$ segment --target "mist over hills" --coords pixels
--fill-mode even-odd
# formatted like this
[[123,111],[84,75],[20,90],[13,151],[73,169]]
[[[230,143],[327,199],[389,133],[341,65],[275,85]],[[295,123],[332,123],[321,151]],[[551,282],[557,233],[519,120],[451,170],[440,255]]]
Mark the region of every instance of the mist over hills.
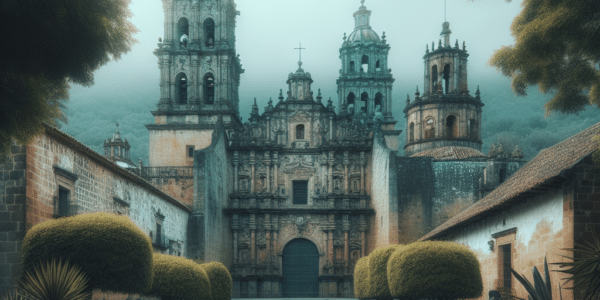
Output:
[[[529,88],[527,97],[518,97],[511,91],[509,78],[495,76],[492,78],[471,80],[470,90],[473,95],[476,88],[473,81],[480,86],[482,100],[484,104],[482,123],[483,153],[487,153],[491,143],[502,142],[505,151],[514,151],[514,145],[518,144],[527,160],[531,160],[540,150],[551,146],[571,136],[600,121],[599,115],[600,109],[591,106],[577,115],[554,113],[549,117],[544,116],[544,105],[552,95],[544,95],[535,88]],[[115,122],[119,122],[121,136],[129,141],[132,148],[130,152],[131,158],[135,163],[141,158],[146,166],[148,162],[148,132],[144,125],[154,123],[154,118],[150,112],[156,109],[159,92],[157,81],[149,80],[133,87],[124,88],[114,84],[111,88],[102,87],[91,92],[88,88],[74,87],[71,91],[71,99],[67,106],[68,124],[63,124],[63,130],[102,155],[104,140],[110,138],[115,131]],[[397,121],[396,129],[401,129],[399,155],[403,155],[403,149],[406,139],[405,129],[406,125],[403,112],[407,92],[414,99],[414,87],[404,86],[397,81],[394,91],[394,116]],[[256,96],[261,114],[270,96],[275,100],[279,90],[262,91],[254,86],[252,95],[240,88],[240,114],[244,122],[248,119],[254,97]],[[324,94],[324,101],[330,97],[337,105],[337,94]],[[330,91],[336,90],[333,82],[330,86],[323,86],[323,90]],[[316,93],[317,86],[313,85],[313,89]]]

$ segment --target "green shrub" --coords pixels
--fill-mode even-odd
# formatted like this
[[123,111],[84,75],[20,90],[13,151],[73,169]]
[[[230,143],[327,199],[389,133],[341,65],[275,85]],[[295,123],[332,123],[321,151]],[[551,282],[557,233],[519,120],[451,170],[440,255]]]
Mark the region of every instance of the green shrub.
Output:
[[89,278],[83,273],[79,267],[68,262],[64,262],[54,259],[38,267],[35,267],[33,272],[26,272],[23,279],[20,283],[21,289],[28,295],[35,299],[44,300],[85,300],[91,298],[93,292],[86,286]]
[[191,260],[185,258],[154,253],[154,278],[150,294],[161,297],[162,300],[181,299],[191,300],[198,299],[211,299],[211,290],[209,278],[203,267]]
[[232,278],[228,270],[222,263],[218,262],[211,262],[209,263],[201,264],[208,276],[210,283],[210,288],[212,296],[212,300],[227,300],[231,299],[232,295],[232,290],[233,286],[232,282]]
[[425,298],[436,299],[479,298],[482,294],[483,288],[479,262],[474,254],[467,247],[451,242],[439,242],[428,241],[413,243],[404,247],[392,255],[388,263],[388,282],[391,294],[395,298],[421,299]]
[[366,256],[359,259],[356,264],[354,271],[354,294],[355,298],[362,299],[367,298],[368,285],[369,281],[368,256]]
[[53,258],[62,259],[78,266],[90,279],[88,283],[89,288],[126,293],[143,293],[148,291],[152,282],[152,248],[150,239],[127,217],[104,213],[93,213],[47,221],[36,225],[28,231],[23,241],[22,252],[24,272],[33,272],[36,265],[45,263]]
[[399,249],[402,245],[386,245],[376,249],[369,255],[368,266],[368,287],[365,299],[366,298],[385,299],[392,299],[388,285],[387,274],[388,259],[395,250]]

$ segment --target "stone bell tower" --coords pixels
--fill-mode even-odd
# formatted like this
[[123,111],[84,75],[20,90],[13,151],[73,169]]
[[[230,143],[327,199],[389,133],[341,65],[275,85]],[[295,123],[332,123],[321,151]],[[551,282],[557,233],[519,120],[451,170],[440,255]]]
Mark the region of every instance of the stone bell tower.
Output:
[[160,73],[160,99],[157,105],[157,110],[152,112],[155,117],[155,124],[146,125],[150,133],[150,166],[183,166],[192,164],[193,149],[201,149],[210,145],[211,134],[215,127],[218,119],[222,118],[226,129],[239,128],[241,124],[239,117],[239,102],[238,89],[240,81],[240,75],[243,71],[235,47],[235,18],[239,14],[233,0],[163,0],[163,9],[165,14],[164,29],[164,38],[159,40],[158,48],[153,52],[157,56]]
[[474,97],[470,95],[467,82],[467,59],[468,55],[464,41],[460,49],[457,39],[453,47],[449,44],[451,31],[448,22],[444,22],[440,36],[444,38],[439,40],[437,49],[434,42],[430,51],[428,45],[424,57],[424,89],[422,97],[417,87],[414,101],[406,100],[406,107],[404,111],[407,121],[406,131],[407,135],[407,142],[404,148],[407,156],[429,149],[447,147],[451,146],[472,148],[481,151],[482,146],[481,133],[482,104],[478,87]]
[[380,112],[384,119],[384,129],[393,130],[395,122],[392,115],[392,86],[394,79],[387,64],[388,53],[390,48],[385,39],[385,32],[381,38],[371,29],[370,22],[371,11],[367,10],[362,0],[359,10],[354,13],[355,29],[347,38],[344,34],[344,41],[340,50],[340,57],[342,65],[340,76],[337,80],[340,114],[346,114],[374,116]]

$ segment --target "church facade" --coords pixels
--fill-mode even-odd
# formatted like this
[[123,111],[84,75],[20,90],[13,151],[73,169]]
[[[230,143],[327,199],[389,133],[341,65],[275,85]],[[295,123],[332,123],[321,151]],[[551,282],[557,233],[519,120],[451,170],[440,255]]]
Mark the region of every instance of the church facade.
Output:
[[[221,261],[231,270],[235,297],[353,297],[353,271],[356,261],[381,245],[413,242],[487,195],[525,163],[519,151],[493,146],[488,154],[482,154],[481,125],[484,104],[478,87],[472,96],[467,81],[467,49],[451,43],[449,23],[444,23],[439,44],[426,49],[423,93],[405,101],[405,132],[395,129],[397,123],[391,106],[400,104],[392,98],[393,75],[387,64],[390,44],[370,27],[371,12],[362,4],[354,14],[355,29],[344,38],[340,49],[341,69],[337,84],[337,103],[312,90],[312,77],[301,65],[286,78],[287,91],[280,90],[278,100],[270,101],[261,114],[255,100],[247,123],[240,122],[238,87],[243,70],[235,48],[235,19],[238,14],[233,0],[163,0],[165,34],[154,53],[158,58],[160,77],[160,97],[153,115],[156,122],[146,125],[149,132],[149,165],[134,165],[129,156],[130,143],[121,139],[119,129],[104,144],[105,158],[52,127],[30,145],[15,146],[11,164],[2,167],[0,214],[12,216],[6,242],[0,251],[12,272],[0,275],[5,288],[19,276],[18,243],[28,228],[47,219],[97,211],[108,211],[127,215],[150,236],[157,251],[201,261]],[[42,168],[36,167],[37,155],[44,147],[52,149]],[[406,145],[399,145],[399,134],[406,134]],[[403,146],[407,156],[398,156],[398,146]],[[44,181],[44,194],[34,191]]]
[[[155,112],[155,124],[147,125],[150,135],[150,166],[139,168],[139,174],[191,207],[187,244],[189,257],[206,261],[219,260],[229,267],[234,280],[234,297],[353,297],[352,276],[355,262],[380,245],[414,241],[487,193],[524,163],[518,153],[481,153],[481,129],[482,103],[479,90],[471,97],[467,82],[467,50],[451,43],[449,23],[444,23],[439,45],[426,52],[424,60],[426,70],[423,95],[417,92],[413,101],[407,100],[405,111],[407,142],[405,146],[407,157],[397,156],[399,130],[395,130],[396,120],[392,114],[394,77],[387,65],[390,44],[370,27],[371,12],[362,4],[354,14],[355,27],[351,34],[344,37],[340,50],[341,67],[336,107],[332,99],[324,101],[320,91],[313,91],[311,74],[302,68],[302,62],[285,80],[289,88],[260,112],[255,100],[248,122],[240,122],[238,88],[242,68],[235,49],[235,17],[239,14],[232,0],[208,1],[164,1],[165,23],[164,40],[155,52],[159,60],[161,96]],[[191,171],[192,177],[177,176]],[[164,176],[155,176],[159,168]]]

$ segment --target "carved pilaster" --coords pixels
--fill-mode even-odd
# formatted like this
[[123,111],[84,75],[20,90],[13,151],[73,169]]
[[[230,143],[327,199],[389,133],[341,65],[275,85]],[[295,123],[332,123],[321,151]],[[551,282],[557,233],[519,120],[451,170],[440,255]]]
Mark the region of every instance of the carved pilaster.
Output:
[[249,163],[251,167],[251,176],[250,180],[251,188],[251,193],[255,193],[256,191],[255,183],[256,161],[256,155],[255,151],[250,151],[250,154]]
[[342,229],[344,232],[344,261],[346,269],[347,270],[348,270],[349,262],[349,232],[350,228],[349,215],[343,215]]
[[365,177],[366,158],[365,153],[364,151],[361,151],[360,154],[359,162],[361,170],[360,189],[361,194],[365,194],[366,189],[365,182],[366,182]]
[[265,151],[264,162],[267,172],[267,178],[266,189],[267,193],[271,194],[271,162],[270,151]]
[[350,193],[349,186],[349,166],[350,162],[349,157],[349,151],[344,151],[343,155],[344,175],[344,192],[345,194],[349,194]]
[[256,215],[251,213],[249,221],[250,237],[250,258],[252,265],[256,264]]
[[361,215],[360,218],[359,224],[359,228],[361,239],[361,257],[367,256],[366,255],[366,237],[367,226],[366,219],[364,215]]
[[328,169],[329,175],[329,179],[328,192],[331,194],[333,194],[333,168],[335,161],[335,151],[331,151],[330,150],[328,159],[328,163],[329,171]]
[[239,191],[238,180],[239,182],[239,150],[238,152],[237,150],[233,152],[232,163],[234,167],[234,192],[238,193]]
[[277,195],[278,191],[279,182],[278,179],[278,168],[279,162],[278,155],[278,151],[274,151],[273,154],[274,173],[274,184],[275,192]]
[[233,263],[234,265],[238,263],[238,239],[239,221],[239,217],[236,213],[232,215],[231,223],[231,227],[233,231],[233,253],[234,255],[233,259]]

